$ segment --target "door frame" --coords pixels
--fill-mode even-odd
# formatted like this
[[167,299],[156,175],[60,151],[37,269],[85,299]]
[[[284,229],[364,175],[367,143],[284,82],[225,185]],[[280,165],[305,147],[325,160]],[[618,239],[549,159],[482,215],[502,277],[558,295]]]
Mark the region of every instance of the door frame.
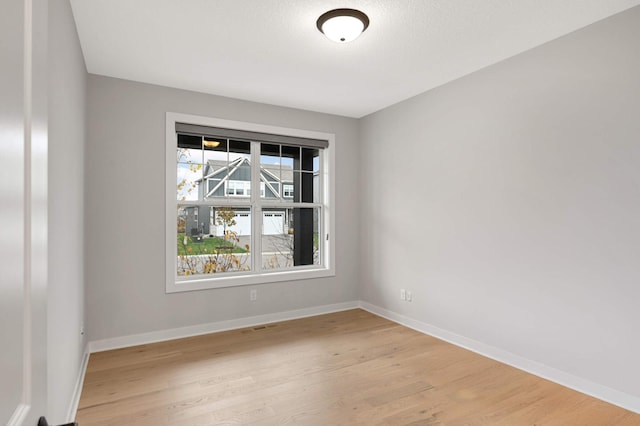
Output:
[[20,400],[8,422],[7,426],[19,426],[27,424],[37,424],[39,417],[47,411],[47,300],[46,295],[48,246],[47,242],[48,146],[47,101],[48,86],[47,67],[48,6],[46,1],[34,0],[14,0],[23,4],[23,56],[24,60],[23,75],[23,148],[23,179],[24,189],[22,211],[24,220],[23,231],[24,240],[22,281],[23,295],[22,360],[22,387]]

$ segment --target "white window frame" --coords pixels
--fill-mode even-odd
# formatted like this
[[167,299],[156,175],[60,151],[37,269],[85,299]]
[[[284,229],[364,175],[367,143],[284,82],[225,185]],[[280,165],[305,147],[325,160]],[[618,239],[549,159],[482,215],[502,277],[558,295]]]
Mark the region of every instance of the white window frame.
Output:
[[[335,163],[335,134],[222,119],[181,113],[166,112],[166,213],[165,247],[166,257],[166,292],[170,293],[248,285],[320,278],[335,276],[335,221],[334,217],[335,189],[334,167]],[[274,270],[252,271],[245,273],[231,273],[177,277],[177,233],[176,160],[177,138],[175,123],[185,123],[198,125],[314,139],[329,140],[329,146],[323,150],[320,183],[323,195],[322,206],[323,222],[321,251],[322,265],[301,266],[286,270]],[[265,202],[253,202],[260,194],[251,197],[252,233],[262,233],[262,211],[260,207]],[[261,238],[256,238],[256,242],[251,249],[252,253],[258,254],[262,252],[260,245]],[[259,176],[259,167],[251,172]]]
[[[230,197],[236,197],[249,198],[251,191],[251,181],[228,180],[225,181],[224,190],[226,195]],[[240,195],[236,193],[238,189],[242,189],[244,193]],[[228,192],[229,187],[233,187],[233,193]]]
[[[290,184],[283,184],[283,198],[293,198],[294,196],[294,186]],[[291,195],[287,195],[288,192]]]

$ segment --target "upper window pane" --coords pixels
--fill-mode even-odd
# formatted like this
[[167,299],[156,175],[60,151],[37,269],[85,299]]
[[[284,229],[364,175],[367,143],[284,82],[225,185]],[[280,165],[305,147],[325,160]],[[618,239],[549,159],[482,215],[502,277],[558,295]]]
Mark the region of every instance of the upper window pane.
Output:
[[211,199],[233,197],[243,197],[248,198],[250,194],[251,169],[250,154],[250,142],[219,139],[206,138],[204,142],[204,157],[206,161],[204,165],[203,177],[204,199]]
[[203,145],[203,151],[204,161],[205,165],[209,160],[222,160],[226,161],[228,157],[227,153],[228,149],[227,139],[210,138],[208,137],[204,138]]
[[300,159],[300,147],[290,146],[286,146],[282,145],[282,164],[291,170],[294,170]]
[[203,168],[202,164],[188,163],[177,163],[177,201],[196,201],[202,198],[200,185],[202,178],[202,172]]
[[317,171],[316,166],[320,164],[317,160],[319,157],[319,149],[302,148],[301,163],[300,170],[305,171]]
[[260,171],[261,193],[261,198],[272,199],[276,199],[280,197],[281,185],[281,160],[280,145],[260,143]]
[[203,163],[202,142],[202,137],[198,136],[182,135],[178,135],[177,157],[176,161],[182,163],[194,163],[201,164]]
[[261,184],[262,198],[271,199],[279,198],[285,201],[302,202],[320,202],[318,182],[320,158],[320,150],[311,148],[304,148],[295,146],[261,143]]
[[313,173],[314,172],[295,171],[293,180],[294,184],[294,202],[303,202],[308,203],[319,202],[318,191],[318,175]]

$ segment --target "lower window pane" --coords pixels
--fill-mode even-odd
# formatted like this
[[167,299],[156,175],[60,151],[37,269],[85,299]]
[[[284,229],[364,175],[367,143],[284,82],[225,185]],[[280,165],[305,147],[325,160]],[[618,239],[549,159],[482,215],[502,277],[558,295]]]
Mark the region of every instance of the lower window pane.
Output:
[[262,267],[266,270],[293,268],[297,266],[316,265],[321,265],[320,252],[319,224],[320,208],[272,208],[263,210],[262,227]]
[[200,275],[246,271],[250,270],[251,261],[250,256],[251,213],[249,208],[243,207],[215,207],[203,205],[182,205],[178,207],[177,234],[177,276]]

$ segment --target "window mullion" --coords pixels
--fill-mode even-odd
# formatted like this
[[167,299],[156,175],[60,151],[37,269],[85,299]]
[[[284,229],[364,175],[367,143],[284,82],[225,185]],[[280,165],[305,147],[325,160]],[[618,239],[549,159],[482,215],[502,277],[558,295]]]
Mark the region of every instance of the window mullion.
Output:
[[266,201],[262,201],[261,204],[263,208],[311,208],[322,207],[325,205],[322,203],[311,203],[293,202],[271,201],[273,202]]
[[251,215],[252,219],[251,242],[250,253],[251,251],[251,268],[254,273],[260,273],[262,270],[262,249],[261,245],[262,221],[261,195],[260,188],[260,143],[256,142],[251,142]]
[[315,201],[321,204],[320,211],[321,216],[319,234],[321,237],[319,241],[319,249],[322,257],[321,262],[323,265],[325,262],[324,258],[327,254],[326,247],[328,236],[328,230],[326,229],[327,213],[323,206],[328,205],[327,192],[325,192],[325,151],[320,149],[318,163],[318,176],[317,180],[318,188],[318,199]]

